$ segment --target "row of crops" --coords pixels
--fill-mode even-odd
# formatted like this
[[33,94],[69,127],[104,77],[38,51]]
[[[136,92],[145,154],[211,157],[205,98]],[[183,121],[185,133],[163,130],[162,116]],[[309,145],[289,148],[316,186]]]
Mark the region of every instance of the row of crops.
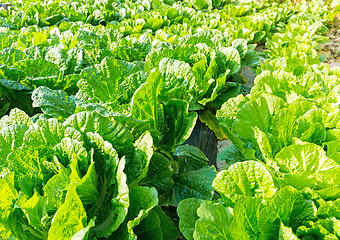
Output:
[[[24,240],[161,239],[245,239],[279,239],[284,240],[305,239],[340,239],[340,68],[329,69],[317,52],[320,43],[328,42],[326,35],[330,11],[318,1],[294,5],[261,2],[243,3],[213,0],[174,1],[170,0],[116,1],[106,0],[52,1],[14,1],[8,10],[0,10],[0,163],[0,239]],[[199,148],[185,144],[198,121],[207,125],[218,139],[230,139],[233,143],[218,155],[217,160],[226,164],[225,170],[217,171]],[[239,73],[246,65],[258,73],[252,89],[244,85],[246,79]],[[261,54],[256,46],[265,44],[266,50]]]

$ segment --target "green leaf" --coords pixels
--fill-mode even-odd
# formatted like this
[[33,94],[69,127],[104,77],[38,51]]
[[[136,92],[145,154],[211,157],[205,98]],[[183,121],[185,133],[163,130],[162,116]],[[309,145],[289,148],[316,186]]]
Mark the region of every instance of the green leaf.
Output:
[[241,94],[236,97],[228,99],[221,107],[221,109],[217,111],[216,116],[216,117],[219,121],[219,124],[224,126],[225,127],[232,127],[235,118],[237,113],[242,106],[249,100],[246,98]]
[[60,120],[64,120],[70,116],[74,113],[76,108],[75,99],[71,96],[72,97],[67,96],[65,92],[61,90],[52,90],[47,87],[40,86],[32,92],[33,107],[40,107],[44,113],[52,117],[56,118]]
[[[136,83],[130,81],[126,78],[132,74],[142,70],[137,64],[127,62],[119,60],[113,58],[105,57],[100,64],[89,67],[85,69],[81,72],[82,81],[78,82],[78,88],[87,93],[92,99],[103,102],[109,102],[122,101],[125,94],[132,95],[130,92],[134,92],[140,85],[136,86]],[[125,83],[125,81],[129,81],[131,83],[128,87]]]
[[208,9],[212,8],[212,1],[210,0],[191,0],[190,2],[195,9]]
[[315,183],[323,187],[327,186],[331,186],[337,183],[338,179],[335,173],[339,172],[340,168],[338,164],[332,159],[327,157],[325,152],[320,146],[310,143],[304,143],[302,144],[297,144],[289,146],[284,148],[275,156],[274,160],[280,168],[280,171],[283,172],[286,179],[286,183],[298,189],[305,187],[313,187]]
[[3,162],[9,154],[22,145],[25,132],[28,130],[28,127],[24,125],[20,125],[14,124],[4,128],[0,131],[0,158]]
[[154,188],[145,187],[137,186],[131,191],[129,195],[130,199],[130,204],[128,212],[128,219],[132,219],[127,223],[128,231],[132,236],[135,236],[134,229],[137,226],[141,223],[141,221],[147,217],[152,208],[158,205],[158,194],[156,189]]
[[164,114],[163,105],[160,104],[158,98],[161,93],[164,86],[164,81],[159,71],[155,70],[148,78],[146,83],[141,85],[136,91],[133,97],[131,105],[131,116],[136,119],[145,120],[151,120],[151,126],[156,130],[162,133],[164,126]]
[[11,108],[19,108],[23,110],[30,116],[34,115],[36,112],[36,108],[35,110],[32,106],[31,95],[31,89],[15,81],[0,79],[0,90],[1,108],[3,108],[1,114],[2,112],[1,118],[3,114],[7,114],[8,110]]
[[275,170],[278,170],[278,167],[276,163],[273,159],[273,153],[268,136],[258,128],[256,127],[252,130],[254,130],[255,137],[256,139],[263,158],[266,164],[271,167]]
[[70,173],[69,169],[61,169],[58,173],[48,180],[43,189],[44,190],[44,194],[47,198],[47,204],[46,208],[47,212],[49,212],[54,213],[61,205],[64,202],[67,189],[69,187],[70,181]]
[[182,61],[176,60],[174,59],[164,58],[160,61],[159,66],[159,71],[164,74],[164,76],[166,83],[166,88],[170,90],[171,92],[171,89],[180,87],[184,87],[186,91],[190,89],[194,86],[195,82],[195,78],[190,66],[190,65]]
[[41,196],[37,193],[35,192],[33,196],[22,204],[20,206],[25,215],[28,220],[29,224],[40,231],[44,236],[45,237],[47,237],[48,230],[44,227],[42,223],[42,219],[45,215],[46,218],[48,216],[43,213],[44,206],[46,199]]
[[67,60],[65,58],[66,52],[64,51],[59,47],[50,47],[48,51],[47,51],[44,59],[50,62],[55,64],[59,67],[61,71],[64,71],[66,68],[66,62]]
[[174,176],[174,188],[170,199],[170,203],[176,205],[182,200],[189,198],[195,197],[199,199],[210,200],[213,195],[213,189],[211,185],[216,175],[216,171],[214,166],[207,166],[197,170],[181,172]]
[[217,162],[225,161],[226,167],[224,167],[224,170],[226,170],[234,164],[238,162],[244,161],[246,160],[244,156],[242,154],[234,145],[231,145],[227,147],[220,152],[219,153],[217,157]]
[[41,235],[41,233],[28,224],[28,220],[24,217],[23,213],[20,209],[16,208],[14,208],[14,209],[9,216],[6,223],[6,229],[8,229],[11,233],[12,237],[14,237],[18,239],[27,240],[38,240],[46,238],[45,236]]
[[89,232],[90,234],[90,229],[94,227],[95,226],[95,222],[92,220],[90,220],[89,225],[88,223],[87,227],[82,229],[72,236],[71,240],[87,240],[88,238]]
[[77,182],[76,189],[78,195],[81,200],[83,205],[92,204],[96,203],[97,200],[99,196],[98,187],[98,177],[95,169],[95,165],[93,162],[89,167],[87,172],[80,181]]
[[[107,177],[105,178],[101,171],[96,170],[101,174],[101,179],[100,194],[94,210],[96,214],[97,210],[101,210],[97,216],[96,225],[93,229],[96,236],[101,237],[107,237],[111,235],[123,222],[127,215],[129,206],[131,201],[129,198],[129,191],[128,187],[126,183],[126,176],[123,170],[125,166],[125,160],[123,159],[119,161],[119,162],[115,177],[117,179],[111,180],[116,182],[115,186],[110,185],[110,173],[106,173]],[[114,187],[115,191],[113,195],[106,193],[110,188]]]
[[338,199],[334,201],[329,201],[324,203],[319,207],[317,211],[317,215],[323,218],[334,217],[335,217],[338,219],[340,219],[340,199]]
[[195,224],[194,239],[200,240],[217,239],[230,239],[230,240],[234,239],[232,236],[232,224],[233,216],[231,212],[221,204],[217,203],[206,202],[201,204],[197,211],[199,218]]
[[17,62],[26,58],[26,54],[21,51],[17,49],[11,48],[4,48],[0,53],[0,63],[8,66],[12,66],[13,65]]
[[331,218],[327,219],[322,219],[314,223],[309,226],[301,226],[297,229],[296,234],[300,239],[304,239],[308,238],[313,237],[321,239],[337,239],[339,238],[335,235],[339,235],[335,232],[336,227],[335,226],[339,224],[339,221],[335,218]]
[[24,140],[24,145],[29,146],[40,147],[38,146],[44,147],[48,146],[52,147],[56,145],[61,142],[64,137],[69,137],[73,139],[82,140],[81,134],[73,128],[68,128],[66,127],[56,119],[52,118],[53,119],[39,119],[32,125],[29,128],[25,133]]
[[197,213],[197,210],[205,200],[193,198],[188,198],[183,200],[178,204],[177,209],[177,213],[180,219],[179,222],[179,228],[182,233],[186,239],[191,240],[195,239],[194,238],[193,233],[194,235],[196,221],[200,218],[199,217]]
[[227,136],[221,128],[217,119],[214,114],[210,111],[209,110],[205,110],[201,112],[199,112],[199,119],[205,124],[214,132],[215,136],[219,139],[225,139],[229,138]]
[[319,146],[315,144],[309,143],[297,145],[292,145],[287,147],[283,149],[275,156],[275,160],[279,165],[281,171],[289,173],[296,173],[305,172],[314,173],[326,171],[330,170],[330,169],[339,167],[337,163],[333,160],[327,157],[323,149]]
[[14,187],[14,179],[15,175],[14,172],[10,172],[4,177],[0,179],[0,198],[1,202],[0,209],[1,213],[2,213],[0,217],[0,226],[3,226],[9,215],[13,210],[15,201],[16,201],[18,193]]
[[242,39],[235,39],[232,43],[232,47],[234,47],[238,51],[241,58],[243,58],[246,54],[248,50],[247,41],[248,40]]
[[179,168],[183,171],[193,171],[198,170],[208,165],[209,160],[208,159],[200,149],[194,146],[188,145],[181,145],[176,148],[174,154],[172,155],[179,157]]
[[15,124],[29,126],[33,124],[33,122],[29,116],[23,111],[17,108],[15,108],[10,111],[9,115],[7,115],[1,118],[0,121],[0,130],[1,130],[6,127],[8,127]]
[[213,182],[213,188],[217,190],[222,196],[230,200],[235,203],[239,200],[246,196],[254,197],[258,197],[269,198],[273,196],[276,190],[273,180],[270,174],[263,164],[253,161],[237,162],[227,170],[219,172]]
[[220,47],[219,49],[221,52],[225,57],[225,67],[230,70],[229,75],[233,74],[239,71],[241,67],[241,62],[240,55],[238,51],[238,50],[233,47],[229,47],[225,48],[226,47]]
[[77,193],[74,185],[71,185],[67,192],[65,201],[58,209],[52,221],[51,227],[50,227],[48,235],[48,239],[57,239],[55,238],[70,239],[79,231],[87,226],[87,216],[85,210]]
[[141,220],[139,224],[133,229],[134,234],[131,236],[135,237],[136,235],[136,239],[149,239],[162,240],[163,238],[163,233],[161,227],[160,228],[161,223],[157,213],[153,210],[148,213],[148,216]]
[[105,140],[110,142],[119,153],[123,153],[125,154],[130,153],[133,149],[132,143],[134,139],[132,134],[121,124],[113,120],[111,120],[107,117],[104,117],[99,114],[95,112],[80,112],[71,116],[64,122],[64,126],[74,127],[76,129],[80,131],[84,134],[88,132],[97,133]]
[[197,116],[196,112],[189,112],[189,103],[183,100],[173,99],[167,102],[164,106],[164,118],[166,126],[166,130],[162,139],[161,138],[161,143],[165,149],[170,149],[184,143],[190,136],[197,120]]
[[260,212],[263,208],[262,199],[257,197],[255,198],[249,197],[245,197],[236,203],[233,211],[234,217],[231,228],[233,238],[242,240],[251,239],[261,239],[259,234],[261,234],[259,229],[260,225],[258,217]]
[[53,149],[55,150],[55,154],[58,158],[58,161],[66,167],[67,167],[72,160],[72,159],[76,157],[79,167],[82,172],[87,172],[89,165],[89,157],[86,148],[84,147],[84,143],[75,139],[73,139],[66,137],[61,140]]
[[[38,149],[31,147],[19,147],[9,154],[6,161],[10,170],[14,172],[16,176],[15,180],[17,184],[24,176],[33,174],[37,173],[40,175],[45,168],[44,169],[43,162],[46,161],[46,156],[42,156],[39,151]],[[47,177],[47,172],[46,175]]]
[[55,64],[47,61],[43,59],[27,59],[16,62],[12,67],[23,71],[26,75],[27,76],[32,78],[43,77],[58,76],[60,72],[59,67]]
[[163,212],[162,208],[158,205],[154,207],[152,211],[156,213],[157,213],[158,216],[160,220],[160,227],[162,231],[162,239],[167,240],[174,240],[178,238],[179,236],[179,232],[176,226],[169,216],[168,216]]
[[164,194],[168,194],[168,192],[172,189],[174,185],[174,181],[172,177],[174,172],[173,166],[172,159],[163,154],[155,151],[150,161],[149,168],[149,170],[146,177],[142,180],[141,185],[151,186],[155,187],[160,195]]
[[306,221],[311,221],[315,219],[316,215],[316,207],[312,200],[304,199],[303,195],[299,191],[289,186],[281,189],[276,193],[270,201],[270,204],[272,211],[276,212],[280,218],[281,221],[285,226],[290,227],[295,231],[297,227],[301,225]]
[[283,107],[283,100],[277,97],[272,96],[260,97],[255,100],[251,100],[244,104],[238,112],[235,119],[234,126],[235,132],[241,137],[246,139],[250,139],[254,138],[254,133],[253,128],[258,127],[261,131],[265,133],[269,131],[269,127],[271,126],[272,115],[277,107],[278,108]]
[[153,154],[153,140],[151,135],[149,132],[145,132],[135,143],[136,150],[135,151],[133,159],[128,163],[127,164],[126,168],[128,179],[130,189],[131,188],[139,183],[142,179],[146,177],[149,168],[149,164]]
[[306,101],[298,101],[288,105],[288,108],[283,108],[277,111],[273,119],[272,125],[277,126],[273,129],[273,133],[277,138],[281,148],[286,146],[291,145],[293,136],[294,130],[297,124],[297,119],[305,114],[309,110],[315,108],[314,102]]

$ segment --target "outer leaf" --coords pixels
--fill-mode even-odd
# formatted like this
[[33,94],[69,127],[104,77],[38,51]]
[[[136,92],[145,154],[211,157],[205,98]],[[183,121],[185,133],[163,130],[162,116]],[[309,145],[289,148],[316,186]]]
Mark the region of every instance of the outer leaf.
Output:
[[40,231],[44,236],[45,237],[47,237],[48,229],[44,228],[43,224],[42,223],[42,219],[44,216],[47,217],[47,216],[46,212],[45,214],[43,212],[45,200],[46,200],[37,193],[35,193],[31,198],[24,202],[21,206],[22,211],[25,213],[26,217],[28,220],[29,224]]
[[94,204],[97,200],[99,196],[99,193],[97,189],[98,187],[98,177],[96,172],[94,163],[92,163],[88,169],[87,173],[84,175],[82,179],[78,182],[76,187],[77,193],[82,202],[83,205],[90,204]]
[[128,76],[141,70],[140,66],[136,64],[123,61],[119,60],[113,58],[105,57],[100,64],[84,69],[81,74],[83,81],[78,82],[78,87],[82,90],[86,92],[92,99],[99,100],[103,102],[114,102],[118,100],[123,100],[124,94],[128,94],[130,90],[129,88],[133,88],[132,93],[139,87],[132,84],[126,89],[124,87],[125,83],[124,82]]
[[201,204],[206,201],[200,199],[192,198],[188,198],[183,200],[178,204],[177,211],[177,213],[180,219],[179,224],[179,228],[186,239],[190,240],[194,240],[193,235],[195,230],[195,226],[196,222],[199,218],[199,217],[197,213],[197,209],[201,206]]
[[1,198],[0,210],[2,214],[0,216],[0,226],[3,226],[4,223],[7,219],[12,210],[13,212],[14,202],[16,201],[18,193],[14,187],[14,178],[15,174],[13,172],[9,173],[5,176],[6,177],[0,179],[0,200]]
[[138,186],[131,191],[129,197],[130,195],[130,200],[131,204],[129,208],[128,215],[128,219],[132,219],[127,223],[128,231],[131,235],[131,236],[135,236],[134,229],[137,226],[141,223],[141,221],[147,217],[152,208],[158,205],[158,196],[157,192],[155,188],[144,187]]
[[274,195],[276,189],[274,185],[272,177],[268,171],[261,163],[253,161],[247,161],[245,162],[240,162],[233,164],[228,170],[224,170],[218,173],[216,177],[213,182],[213,188],[217,190],[220,194],[229,199],[235,203],[242,198],[246,196],[256,197],[259,196],[269,198]]
[[270,202],[273,210],[277,213],[280,218],[282,223],[286,226],[291,227],[295,231],[297,227],[301,225],[306,221],[310,221],[315,219],[316,212],[316,208],[312,200],[304,199],[303,195],[293,188],[291,187],[284,187],[274,195]]
[[74,235],[79,231],[84,228],[87,224],[87,216],[84,208],[78,196],[74,185],[71,185],[67,193],[65,201],[58,209],[52,221],[48,236],[48,239],[54,239],[58,238],[65,239],[71,239],[73,235]]
[[199,218],[195,224],[194,239],[200,240],[219,239],[226,239],[230,240],[234,239],[231,233],[231,229],[233,217],[230,211],[221,204],[217,203],[214,204],[210,202],[206,202],[201,204],[197,211]]
[[126,183],[126,176],[124,172],[125,161],[123,158],[119,163],[117,170],[116,177],[116,185],[115,187],[116,191],[114,195],[105,196],[108,186],[105,185],[108,180],[104,180],[101,188],[100,197],[96,205],[96,210],[105,209],[105,211],[100,211],[100,212],[96,221],[96,226],[92,229],[98,237],[110,236],[122,223],[126,217],[128,212],[128,208],[130,204],[129,195],[129,191],[128,187]]
[[56,145],[61,142],[64,137],[68,137],[79,140],[82,140],[81,134],[73,128],[66,128],[59,122],[55,119],[39,119],[35,124],[30,126],[28,130],[25,132],[24,141],[24,145],[37,147],[41,146],[42,147],[50,146],[52,147]]
[[254,134],[252,128],[257,127],[265,133],[268,132],[272,117],[272,115],[276,108],[283,105],[283,100],[277,97],[271,96],[265,97],[258,97],[257,101],[253,100],[249,101],[243,105],[237,114],[234,124],[235,132],[243,138],[252,139]]
[[189,112],[189,105],[186,101],[182,100],[177,100],[172,99],[167,102],[164,107],[164,112],[167,129],[161,142],[166,148],[175,147],[179,145],[184,143],[190,136],[194,128],[197,118],[197,114],[194,112]]
[[26,54],[19,50],[14,48],[4,48],[0,53],[1,58],[0,59],[0,63],[8,66],[12,66],[13,65],[18,61],[22,60],[26,58]]
[[216,175],[216,171],[214,166],[207,166],[195,171],[181,172],[174,177],[175,185],[173,190],[173,194],[170,200],[172,204],[176,205],[182,200],[188,198],[197,197],[195,198],[209,200],[213,197],[213,189],[211,185]]
[[158,99],[164,85],[163,79],[160,72],[156,70],[149,76],[146,83],[140,86],[136,91],[133,97],[131,105],[132,105],[131,110],[131,117],[142,120],[151,120],[151,124],[153,128],[161,132],[164,127],[164,117],[163,106],[159,103]]
[[40,107],[45,114],[49,115],[58,119],[63,120],[70,116],[74,113],[76,108],[75,99],[72,97],[67,96],[65,92],[61,90],[52,90],[47,87],[42,86],[34,90],[32,94],[33,107]]
[[234,216],[234,220],[233,220],[231,229],[233,238],[242,240],[251,239],[260,239],[259,236],[260,236],[259,225],[258,219],[259,213],[263,207],[261,198],[245,197],[236,203],[233,212]]
[[127,164],[126,169],[129,183],[130,187],[138,184],[142,179],[146,177],[149,168],[149,164],[153,154],[153,140],[151,135],[149,132],[145,132],[135,143],[136,150],[133,159]]
[[29,126],[33,124],[33,122],[29,116],[23,111],[17,108],[15,108],[10,111],[9,115],[7,115],[1,118],[0,123],[0,130],[11,125],[13,125],[15,124]]
[[148,186],[152,186],[155,187],[160,195],[164,194],[168,194],[168,192],[172,189],[174,185],[174,181],[172,177],[174,172],[171,159],[161,153],[157,152],[154,152],[153,156],[150,161],[149,170],[146,177],[142,180],[141,184]]
[[331,217],[335,217],[338,219],[340,219],[340,199],[336,199],[338,200],[326,202],[324,203],[318,208],[317,215],[322,217],[324,218]]
[[53,63],[47,61],[43,59],[38,59],[34,60],[30,59],[26,59],[26,60],[19,61],[14,64],[13,67],[14,68],[21,70],[26,74],[26,76],[34,78],[41,77],[58,76],[60,72],[58,66]]
[[59,171],[59,173],[55,175],[51,178],[49,180],[45,185],[43,189],[44,190],[44,194],[47,198],[47,204],[46,208],[47,212],[51,212],[54,213],[60,206],[63,202],[64,202],[65,198],[66,191],[70,183],[70,173],[69,169],[63,169]]
[[206,110],[204,111],[199,113],[199,117],[201,121],[207,125],[214,133],[218,139],[225,139],[229,138],[227,136],[221,128],[217,119],[211,111]]
[[97,133],[105,140],[113,144],[114,148],[120,153],[126,154],[132,151],[133,147],[132,143],[134,138],[132,134],[125,128],[119,123],[109,119],[108,117],[104,117],[99,114],[95,112],[81,112],[71,116],[64,122],[64,126],[71,126],[85,134],[88,132]]
[[308,144],[292,145],[284,148],[275,156],[275,160],[280,168],[280,171],[285,173],[286,183],[294,187],[298,188],[302,188],[306,186],[313,187],[315,183],[323,187],[332,186],[338,183],[337,173],[340,169],[340,166],[332,159],[327,157],[323,149],[319,146],[311,143],[306,143]]
[[5,128],[3,128],[0,132],[0,159],[5,160],[9,153],[13,152],[15,149],[22,145],[25,132],[28,130],[28,127],[24,125],[20,125],[14,124],[10,126]]
[[153,212],[157,213],[158,216],[160,220],[160,227],[162,231],[162,236],[164,240],[174,240],[178,238],[179,237],[179,233],[178,229],[170,217],[165,214],[162,209],[159,205],[158,205],[153,208]]
[[[8,166],[11,171],[15,172],[16,178],[15,177],[16,185],[25,175],[41,174],[42,170],[46,168],[43,167],[43,162],[46,161],[46,156],[41,155],[39,151],[40,150],[30,147],[19,147],[9,154],[7,158],[7,162]],[[47,172],[46,174],[46,178],[48,176]]]
[[160,225],[161,225],[160,219],[156,212],[153,210],[149,212],[147,217],[142,220],[141,221],[133,230],[134,234],[133,236],[136,236],[138,240],[139,239],[149,239],[162,240],[163,238],[163,233]]
[[229,75],[233,74],[239,71],[241,66],[241,61],[239,52],[234,47],[230,47],[224,48],[225,47],[220,47],[220,51],[225,55],[226,67],[226,68],[230,70]]
[[90,160],[86,149],[84,146],[84,143],[77,140],[66,137],[61,140],[53,149],[56,151],[55,154],[58,157],[58,161],[64,165],[66,168],[75,156],[77,159],[78,165],[82,173],[86,173],[88,171],[89,163]]
[[189,145],[181,145],[175,149],[174,156],[176,156],[180,158],[179,165],[181,166],[179,166],[182,171],[191,171],[198,170],[208,165],[209,160],[199,148]]

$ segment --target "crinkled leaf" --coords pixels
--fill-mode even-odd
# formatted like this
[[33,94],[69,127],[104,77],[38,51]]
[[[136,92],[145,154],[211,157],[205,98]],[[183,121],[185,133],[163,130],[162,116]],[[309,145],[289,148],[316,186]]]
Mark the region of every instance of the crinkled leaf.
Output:
[[239,200],[246,196],[255,197],[260,197],[269,198],[273,196],[276,190],[273,180],[270,174],[266,168],[261,163],[253,161],[237,162],[227,170],[219,172],[213,182],[213,188],[217,190],[222,196],[227,198],[235,203]]
[[80,112],[71,116],[64,122],[64,126],[71,126],[85,134],[88,132],[97,133],[105,140],[113,144],[114,148],[120,153],[121,152],[126,154],[131,152],[133,147],[132,143],[133,141],[133,136],[127,129],[123,127],[123,125],[113,120],[111,120],[107,117],[104,117],[99,114],[95,112]]
[[216,203],[206,202],[201,204],[201,205],[197,210],[197,214],[199,218],[196,222],[195,226],[194,237],[195,240],[222,239],[230,239],[230,240],[234,239],[231,232],[232,230],[232,224],[233,216],[231,212],[225,207],[221,203]]
[[153,154],[153,140],[151,135],[149,132],[145,132],[135,143],[135,147],[136,147],[133,159],[127,163],[126,169],[128,180],[129,185],[130,187],[138,184],[147,174],[149,168],[149,164]]
[[27,59],[16,62],[13,66],[13,67],[22,71],[26,74],[26,76],[33,78],[41,77],[58,76],[60,72],[59,67],[55,64],[50,62],[43,59]]
[[33,107],[40,107],[44,113],[58,119],[63,120],[69,117],[75,112],[76,106],[74,97],[67,96],[65,92],[61,90],[52,90],[47,87],[41,86],[33,91],[32,96],[33,103]]
[[193,235],[195,230],[195,226],[196,222],[199,218],[198,213],[197,215],[197,210],[201,205],[205,201],[201,199],[192,198],[188,198],[183,200],[178,204],[177,211],[177,213],[180,219],[179,222],[179,228],[182,233],[186,239],[190,240],[194,239]]
[[213,195],[213,189],[211,185],[216,175],[216,171],[214,166],[207,166],[198,170],[181,172],[174,176],[174,187],[172,195],[169,201],[173,204],[176,205],[183,199],[195,197],[199,199],[210,200]]
[[74,185],[71,185],[67,192],[65,201],[58,209],[52,221],[51,226],[49,230],[48,239],[57,239],[55,238],[70,239],[79,231],[87,226],[87,216],[85,210],[77,193]]

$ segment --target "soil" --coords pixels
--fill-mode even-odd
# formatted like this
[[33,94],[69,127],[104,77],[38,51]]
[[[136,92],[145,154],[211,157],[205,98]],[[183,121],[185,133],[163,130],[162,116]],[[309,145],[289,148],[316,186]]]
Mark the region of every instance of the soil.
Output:
[[340,67],[340,16],[336,16],[331,24],[332,28],[327,32],[327,36],[329,37],[329,42],[325,44],[322,44],[319,46],[323,48],[317,52],[321,57],[322,55],[326,56],[326,58],[325,63],[329,64],[330,68],[335,67]]

